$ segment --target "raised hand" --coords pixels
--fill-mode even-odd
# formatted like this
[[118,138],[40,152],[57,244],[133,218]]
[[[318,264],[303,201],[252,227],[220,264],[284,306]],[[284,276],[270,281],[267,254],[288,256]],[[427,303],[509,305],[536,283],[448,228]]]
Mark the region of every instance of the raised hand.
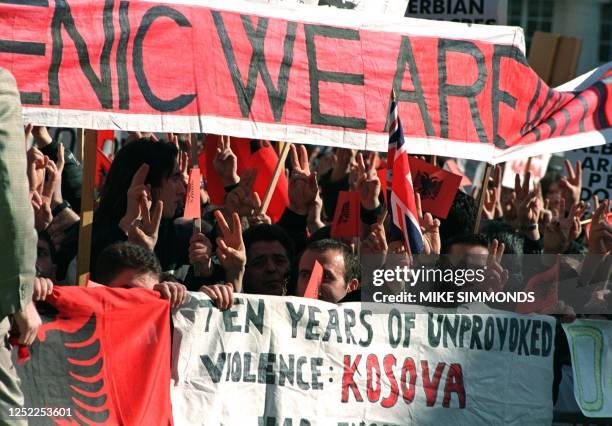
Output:
[[212,244],[208,238],[202,233],[195,233],[190,240],[189,251],[189,260],[191,265],[198,266],[198,271],[200,276],[207,277],[211,276],[213,271],[212,258]]
[[421,206],[421,198],[419,193],[415,193],[415,199],[419,221],[424,240],[424,255],[440,254],[441,248],[441,240],[439,230],[441,223],[439,219],[435,218],[429,213],[423,214]]
[[34,126],[32,130],[32,134],[35,142],[38,147],[42,148],[48,145],[52,142],[52,139],[48,132],[47,128],[44,126]]
[[515,175],[515,185],[516,203],[518,224],[521,231],[530,239],[535,241],[540,239],[538,226],[538,222],[543,205],[536,191],[530,191],[529,187],[531,176],[528,172],[522,185],[521,186],[519,173]]
[[503,243],[499,243],[497,239],[494,239],[489,248],[489,253],[486,265],[487,266],[485,276],[485,285],[488,291],[502,291],[506,285],[509,277],[509,272],[501,266],[501,261],[505,250],[505,246]]
[[230,309],[233,305],[233,294],[234,290],[232,284],[227,283],[225,284],[205,285],[200,288],[199,291],[204,293],[209,296],[218,309],[223,310]]
[[270,217],[264,213],[261,212],[262,203],[259,195],[255,192],[253,192],[253,213],[249,216],[247,218],[249,225],[251,226],[259,224],[271,224],[272,222]]
[[227,281],[232,283],[236,292],[240,291],[246,262],[246,252],[242,237],[242,228],[240,218],[237,213],[232,213],[232,227],[231,230],[223,215],[219,210],[214,213],[221,237],[217,239],[217,255],[222,265],[226,272]]
[[27,171],[30,187],[30,191],[36,191],[42,194],[42,187],[45,180],[44,171],[47,164],[50,161],[48,157],[43,155],[42,152],[35,147],[31,147],[27,152]]
[[45,202],[41,196],[36,190],[30,193],[32,194],[31,203],[34,211],[35,225],[35,229],[39,232],[43,231],[48,228],[51,223],[53,218],[52,213],[51,207],[49,202]]
[[237,173],[237,158],[231,148],[229,136],[221,136],[218,145],[215,156],[213,160],[213,166],[221,178],[224,186],[228,186],[233,185],[239,182],[240,178]]
[[594,211],[591,220],[588,243],[588,254],[604,254],[610,252],[612,249],[612,225],[608,220],[608,214],[612,205],[611,200],[607,199],[599,203],[597,196],[593,197]]
[[134,221],[140,217],[142,198],[148,202],[151,202],[151,190],[150,185],[145,184],[149,170],[149,165],[144,162],[136,172],[132,178],[130,186],[127,193],[127,207],[124,215],[119,224],[120,228],[127,234]]
[[585,211],[589,208],[589,204],[582,202],[576,205],[572,205],[566,214],[566,202],[564,198],[562,198],[560,204],[561,217],[559,219],[562,232],[569,242],[573,241],[578,238],[582,230],[582,226],[580,220]]
[[485,219],[491,220],[495,219],[497,213],[498,199],[498,190],[496,186],[491,189],[486,189],[484,193],[483,215]]
[[[35,222],[35,227],[38,232],[42,231],[48,228],[51,223],[53,218],[51,209],[53,196],[59,178],[59,174],[54,163],[46,157],[45,166],[43,170],[43,184],[41,192],[36,191],[32,192],[32,197],[31,202],[34,210]],[[47,172],[47,178],[45,181],[45,172]]]
[[[588,204],[584,203],[578,205],[572,206],[567,214],[562,212],[560,218],[553,218],[552,215],[545,215],[543,222],[544,235],[543,242],[544,253],[551,254],[560,254],[565,252],[570,246],[571,242],[577,238],[581,232],[582,226],[580,222],[580,218],[584,212],[588,208]],[[560,204],[560,211],[565,212],[565,202],[562,197]]]
[[142,197],[139,210],[140,221],[136,220],[131,223],[128,233],[128,241],[142,246],[152,251],[153,251],[157,242],[159,228],[163,210],[163,203],[161,200],[156,202],[154,207],[151,211],[152,203]]
[[247,169],[244,172],[237,187],[232,190],[226,197],[225,204],[225,208],[229,214],[236,212],[240,217],[250,217],[256,214],[256,209],[261,207],[261,203],[257,204],[257,199],[255,196],[253,189],[257,174],[257,169]]
[[[362,265],[366,264],[371,265],[377,268],[381,267],[385,264],[387,253],[389,249],[386,238],[384,227],[381,223],[375,223],[370,228],[369,232],[362,241],[361,248],[361,253],[362,257],[361,261]],[[368,256],[364,259],[362,256]]]
[[348,149],[342,148],[338,148],[336,152],[336,157],[333,166],[332,172],[329,179],[333,182],[339,181],[345,177],[350,171],[350,167],[354,164],[356,152],[355,150]]
[[319,190],[317,180],[316,173],[311,173],[308,161],[308,157],[306,148],[302,144],[299,149],[299,156],[295,145],[291,145],[291,153],[292,173],[289,182],[288,192],[289,200],[289,208],[299,215],[307,215],[311,206],[314,203]]
[[376,153],[373,152],[369,154],[367,167],[365,164],[364,159],[361,153],[357,153],[357,170],[356,189],[359,194],[361,205],[366,209],[371,210],[377,208],[380,204],[379,197],[381,189],[381,184],[375,169],[375,161]]
[[570,208],[571,206],[578,205],[582,188],[582,169],[581,162],[577,160],[575,170],[573,169],[570,161],[565,159],[565,165],[568,175],[567,177],[562,177],[560,183],[563,189],[564,197],[566,200],[566,207]]

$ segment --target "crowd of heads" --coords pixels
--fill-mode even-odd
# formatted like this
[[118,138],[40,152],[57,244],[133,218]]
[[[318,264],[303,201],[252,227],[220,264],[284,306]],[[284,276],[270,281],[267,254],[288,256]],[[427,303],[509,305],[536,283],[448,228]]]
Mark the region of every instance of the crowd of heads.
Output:
[[[415,266],[419,261],[407,249],[407,243],[393,234],[378,170],[386,167],[385,155],[351,150],[292,145],[285,165],[287,176],[287,206],[274,224],[262,206],[263,195],[253,189],[258,170],[246,169],[238,174],[236,147],[228,138],[198,138],[169,134],[165,140],[152,135],[132,134],[113,155],[111,167],[96,194],[90,264],[92,281],[112,287],[171,288],[166,294],[174,305],[184,299],[187,290],[205,292],[222,307],[229,307],[234,293],[303,297],[311,280],[316,263],[322,268],[315,295],[321,300],[333,303],[360,299],[360,290],[371,283],[372,270],[402,265]],[[501,187],[502,167],[497,166],[482,189],[476,184],[471,194],[458,189],[446,219],[421,211],[420,196],[416,194],[418,218],[423,236],[425,253],[437,267],[489,267],[487,291],[504,290],[508,285],[521,290],[531,275],[520,271],[520,256],[534,254],[585,254],[599,257],[590,266],[604,285],[610,278],[608,257],[612,244],[612,229],[608,219],[611,201],[594,199],[591,204],[580,201],[582,165],[566,163],[566,173],[549,173],[535,185],[529,173],[517,177],[514,188]],[[41,280],[48,279],[41,291],[47,293],[52,282],[75,284],[78,238],[81,171],[71,152],[50,137],[45,128],[28,126],[25,131],[35,141],[28,151],[28,175],[39,236],[37,270]],[[196,229],[192,220],[183,219],[189,172],[196,156],[206,142],[217,144],[212,173],[217,174],[224,186],[224,203],[212,204],[205,177],[200,189],[201,227]],[[356,238],[332,238],[331,226],[340,190],[359,193],[361,225]],[[611,300],[606,286],[593,286],[593,296],[605,310]],[[442,167],[444,158],[422,158]],[[591,222],[588,238],[585,232],[584,222]],[[401,283],[392,291],[403,291]]]

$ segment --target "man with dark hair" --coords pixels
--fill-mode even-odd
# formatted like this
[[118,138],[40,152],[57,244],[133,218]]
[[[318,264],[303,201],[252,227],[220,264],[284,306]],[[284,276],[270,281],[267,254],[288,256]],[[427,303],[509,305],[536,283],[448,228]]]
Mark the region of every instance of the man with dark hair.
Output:
[[283,295],[289,293],[291,280],[291,268],[294,258],[292,241],[283,229],[276,225],[260,224],[251,227],[244,232],[243,236],[247,257],[243,286],[243,292],[250,294]]
[[470,196],[458,190],[448,215],[446,219],[442,220],[439,229],[441,241],[444,241],[455,235],[467,234],[468,233],[473,232],[477,213],[477,206],[475,200]]
[[440,260],[442,268],[450,269],[479,270],[484,270],[484,281],[480,281],[479,285],[475,287],[474,283],[479,281],[470,281],[465,285],[464,289],[473,289],[477,291],[498,291],[504,289],[507,283],[509,276],[509,272],[501,266],[501,262],[505,249],[505,245],[494,238],[490,243],[486,235],[482,234],[462,234],[451,238],[444,242],[442,248],[443,255]]
[[143,288],[158,291],[163,299],[168,299],[172,308],[177,308],[186,301],[187,291],[184,285],[176,282],[160,282],[161,272],[161,267],[157,258],[153,252],[141,246],[127,242],[119,242],[105,248],[98,258],[97,266],[99,283],[116,288]]
[[319,299],[332,303],[337,303],[349,293],[357,289],[359,285],[359,267],[356,256],[352,253],[350,247],[343,243],[332,239],[323,239],[312,242],[306,247],[299,260],[297,287],[297,295],[303,296],[309,281],[316,261],[320,263],[323,269],[323,277],[319,287]]

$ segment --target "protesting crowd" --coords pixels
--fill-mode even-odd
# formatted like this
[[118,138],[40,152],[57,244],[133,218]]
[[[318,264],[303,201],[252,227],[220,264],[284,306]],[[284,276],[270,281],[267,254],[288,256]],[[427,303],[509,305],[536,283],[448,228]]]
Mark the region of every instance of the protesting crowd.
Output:
[[[0,337],[7,336],[0,354],[0,422],[38,416],[14,407],[47,410],[58,425],[68,417],[78,424],[252,424],[269,425],[354,424],[539,424],[553,419],[552,411],[605,417],[611,413],[609,368],[612,309],[612,207],[610,177],[585,178],[594,167],[571,157],[571,151],[609,145],[610,66],[555,90],[528,67],[521,30],[499,26],[485,30],[456,24],[410,24],[380,16],[354,23],[351,15],[330,12],[265,9],[263,5],[220,7],[203,4],[156,5],[150,2],[74,2],[9,2],[2,8],[15,18],[0,25],[0,140]],[[22,23],[30,20],[49,32],[47,43],[30,41]],[[156,64],[176,52],[177,40],[185,40],[176,73]],[[93,149],[88,129],[117,129]],[[78,125],[81,138],[75,146],[57,135]],[[556,166],[531,167],[539,155],[557,158]],[[603,174],[610,162],[601,158]]]
[[[187,300],[188,291],[204,292],[221,310],[231,308],[235,293],[303,297],[308,291],[316,262],[323,268],[313,298],[332,303],[363,300],[372,290],[373,269],[394,269],[399,265],[417,266],[420,261],[400,237],[394,238],[380,179],[385,177],[386,154],[292,144],[287,163],[287,203],[275,224],[262,208],[262,196],[252,189],[259,170],[249,168],[238,174],[238,159],[229,137],[193,139],[197,144],[215,142],[214,173],[221,179],[225,193],[223,204],[212,204],[205,179],[200,187],[201,233],[194,229],[193,220],[183,219],[192,154],[204,148],[193,149],[189,135],[167,135],[167,139],[133,133],[115,154],[99,195],[93,221],[90,285],[155,290],[176,309]],[[420,195],[416,194],[418,218],[423,238],[423,254],[435,260],[428,267],[471,268],[485,267],[487,273],[480,291],[495,292],[524,289],[532,277],[549,269],[561,254],[578,262],[561,259],[558,298],[554,303],[539,307],[537,312],[555,314],[563,321],[573,321],[577,313],[599,313],[598,318],[610,319],[610,291],[607,287],[612,270],[608,255],[612,247],[612,225],[607,221],[611,200],[580,201],[582,164],[565,161],[566,173],[548,173],[538,184],[530,186],[530,174],[517,175],[514,189],[501,188],[502,166],[496,166],[483,194],[482,221],[476,231],[479,187],[470,195],[458,189],[445,220],[421,210]],[[51,137],[44,127],[26,127],[26,137],[32,136],[33,144],[28,150],[28,178],[38,240],[37,275],[33,299],[42,302],[52,291],[54,284],[74,285],[78,235],[81,169],[71,152]],[[358,193],[359,211],[345,211],[344,215],[358,215],[360,224],[354,238],[332,237],[340,191]],[[566,344],[558,338],[556,364],[570,363]],[[512,269],[511,263],[540,254],[538,264]],[[396,283],[389,288],[396,293],[410,288],[407,283]],[[436,167],[443,165],[443,158],[422,157]],[[514,310],[515,304],[491,303],[492,307]],[[577,287],[586,287],[583,297],[574,296]],[[561,377],[555,377],[555,399]],[[455,306],[450,303],[435,303],[431,306]],[[584,220],[590,225],[586,236]]]

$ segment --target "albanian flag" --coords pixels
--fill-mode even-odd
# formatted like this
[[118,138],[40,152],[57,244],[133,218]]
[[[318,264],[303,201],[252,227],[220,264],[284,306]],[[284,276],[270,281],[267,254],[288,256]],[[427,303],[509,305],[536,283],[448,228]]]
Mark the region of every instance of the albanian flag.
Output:
[[62,416],[29,418],[30,425],[102,425],[172,425],[170,397],[170,315],[168,302],[160,299],[156,292],[143,289],[112,289],[101,286],[92,288],[70,287],[55,287],[52,295],[38,307],[43,323],[38,332],[38,338],[30,348],[30,359],[20,364],[16,363],[25,399],[24,407],[64,408]]

